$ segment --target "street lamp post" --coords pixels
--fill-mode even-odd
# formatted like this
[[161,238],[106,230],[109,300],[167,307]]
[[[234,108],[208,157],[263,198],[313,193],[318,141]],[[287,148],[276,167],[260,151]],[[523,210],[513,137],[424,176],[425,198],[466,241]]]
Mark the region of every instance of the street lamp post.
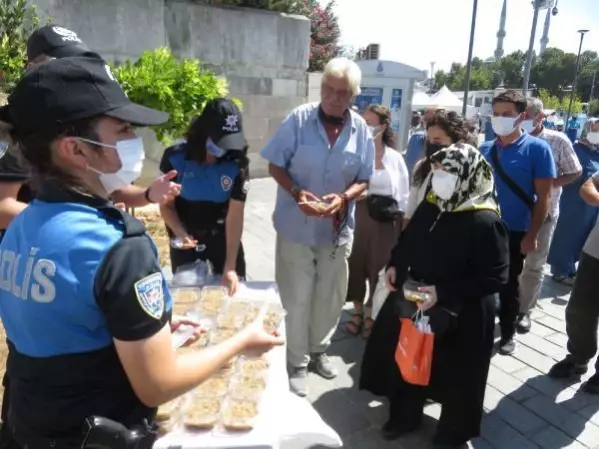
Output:
[[523,95],[527,98],[528,93],[533,54],[538,18],[541,4],[541,0],[533,0],[533,5],[534,9],[532,26],[527,57],[525,65],[524,74],[523,91]]
[[580,33],[580,42],[579,49],[577,57],[574,81],[572,88],[569,104],[568,112],[566,120],[570,120],[573,102],[576,92],[578,79],[580,59],[581,56],[582,46],[585,34],[589,32],[589,30],[578,30],[578,33]]
[[594,92],[596,79],[597,73],[599,70],[596,70],[594,73],[592,81],[591,92],[590,90],[589,107],[593,101],[594,97]]
[[463,117],[466,117],[468,101],[468,97],[470,86],[471,74],[471,70],[473,54],[473,49],[475,33],[476,22],[478,5],[478,0],[473,0],[473,8],[471,26],[469,47],[467,65],[466,73],[465,88],[463,102],[462,113]]

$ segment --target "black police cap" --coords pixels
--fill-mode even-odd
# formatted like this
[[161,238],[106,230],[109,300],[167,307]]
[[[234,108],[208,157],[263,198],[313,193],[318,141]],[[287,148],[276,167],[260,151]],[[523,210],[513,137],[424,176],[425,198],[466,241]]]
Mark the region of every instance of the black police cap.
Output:
[[89,49],[76,33],[71,30],[55,24],[51,24],[36,29],[29,37],[27,43],[27,55],[29,62],[42,54],[56,58],[60,58],[78,56],[86,56],[92,52]]
[[[25,136],[56,127],[58,125],[98,116],[109,116],[139,126],[158,125],[168,121],[168,114],[131,102],[114,77],[107,63],[101,59],[92,57],[70,57],[44,62],[27,73],[18,83],[8,101],[8,112],[18,135]],[[6,110],[0,116],[6,118]]]
[[208,102],[205,107],[201,115],[201,119],[211,139],[216,145],[224,150],[243,150],[246,144],[245,138],[243,132],[242,116],[238,107],[231,101],[225,98],[218,98]]

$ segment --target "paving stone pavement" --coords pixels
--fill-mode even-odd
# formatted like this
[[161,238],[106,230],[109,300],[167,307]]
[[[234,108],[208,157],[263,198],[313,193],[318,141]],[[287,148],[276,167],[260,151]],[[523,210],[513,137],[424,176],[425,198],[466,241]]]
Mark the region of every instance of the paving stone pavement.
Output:
[[[518,348],[513,356],[493,356],[484,405],[486,414],[483,421],[481,437],[471,442],[470,447],[478,449],[557,449],[561,448],[576,449],[590,448],[599,449],[599,397],[578,392],[581,382],[566,384],[549,379],[546,374],[553,363],[564,356],[566,343],[564,313],[570,290],[547,279],[544,284],[539,305],[532,315],[534,321],[530,334],[518,336]],[[365,345],[362,337],[351,337],[342,330],[350,317],[350,310],[345,309],[330,352],[333,362],[341,373],[332,382],[311,374],[309,400],[325,421],[337,431],[343,440],[345,449],[427,449],[440,411],[438,403],[427,406],[425,425],[420,432],[392,443],[383,441],[379,436],[379,430],[386,417],[386,405],[375,397],[357,389],[361,357]],[[273,280],[275,236],[271,221],[275,198],[275,182],[271,179],[252,180],[247,207],[243,240],[247,259],[249,277],[254,280]]]

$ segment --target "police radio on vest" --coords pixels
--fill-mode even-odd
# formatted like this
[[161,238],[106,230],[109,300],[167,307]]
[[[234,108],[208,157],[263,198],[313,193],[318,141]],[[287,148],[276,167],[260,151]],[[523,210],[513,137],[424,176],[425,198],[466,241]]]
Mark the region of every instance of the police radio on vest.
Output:
[[50,303],[56,298],[56,287],[51,279],[56,273],[56,266],[54,262],[48,259],[35,259],[39,248],[31,248],[29,257],[25,260],[22,260],[22,255],[10,250],[3,250],[0,255],[0,289],[10,293],[20,299],[26,300],[31,299],[40,303]]

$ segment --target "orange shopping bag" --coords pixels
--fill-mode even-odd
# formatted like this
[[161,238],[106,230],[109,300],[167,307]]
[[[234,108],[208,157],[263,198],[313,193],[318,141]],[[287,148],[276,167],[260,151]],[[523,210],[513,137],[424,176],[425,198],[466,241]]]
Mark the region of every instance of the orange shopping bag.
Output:
[[427,386],[430,381],[433,353],[434,335],[428,326],[429,332],[423,331],[415,324],[422,320],[422,313],[418,312],[415,319],[400,319],[402,324],[395,355],[395,359],[403,378],[406,382],[414,385]]

